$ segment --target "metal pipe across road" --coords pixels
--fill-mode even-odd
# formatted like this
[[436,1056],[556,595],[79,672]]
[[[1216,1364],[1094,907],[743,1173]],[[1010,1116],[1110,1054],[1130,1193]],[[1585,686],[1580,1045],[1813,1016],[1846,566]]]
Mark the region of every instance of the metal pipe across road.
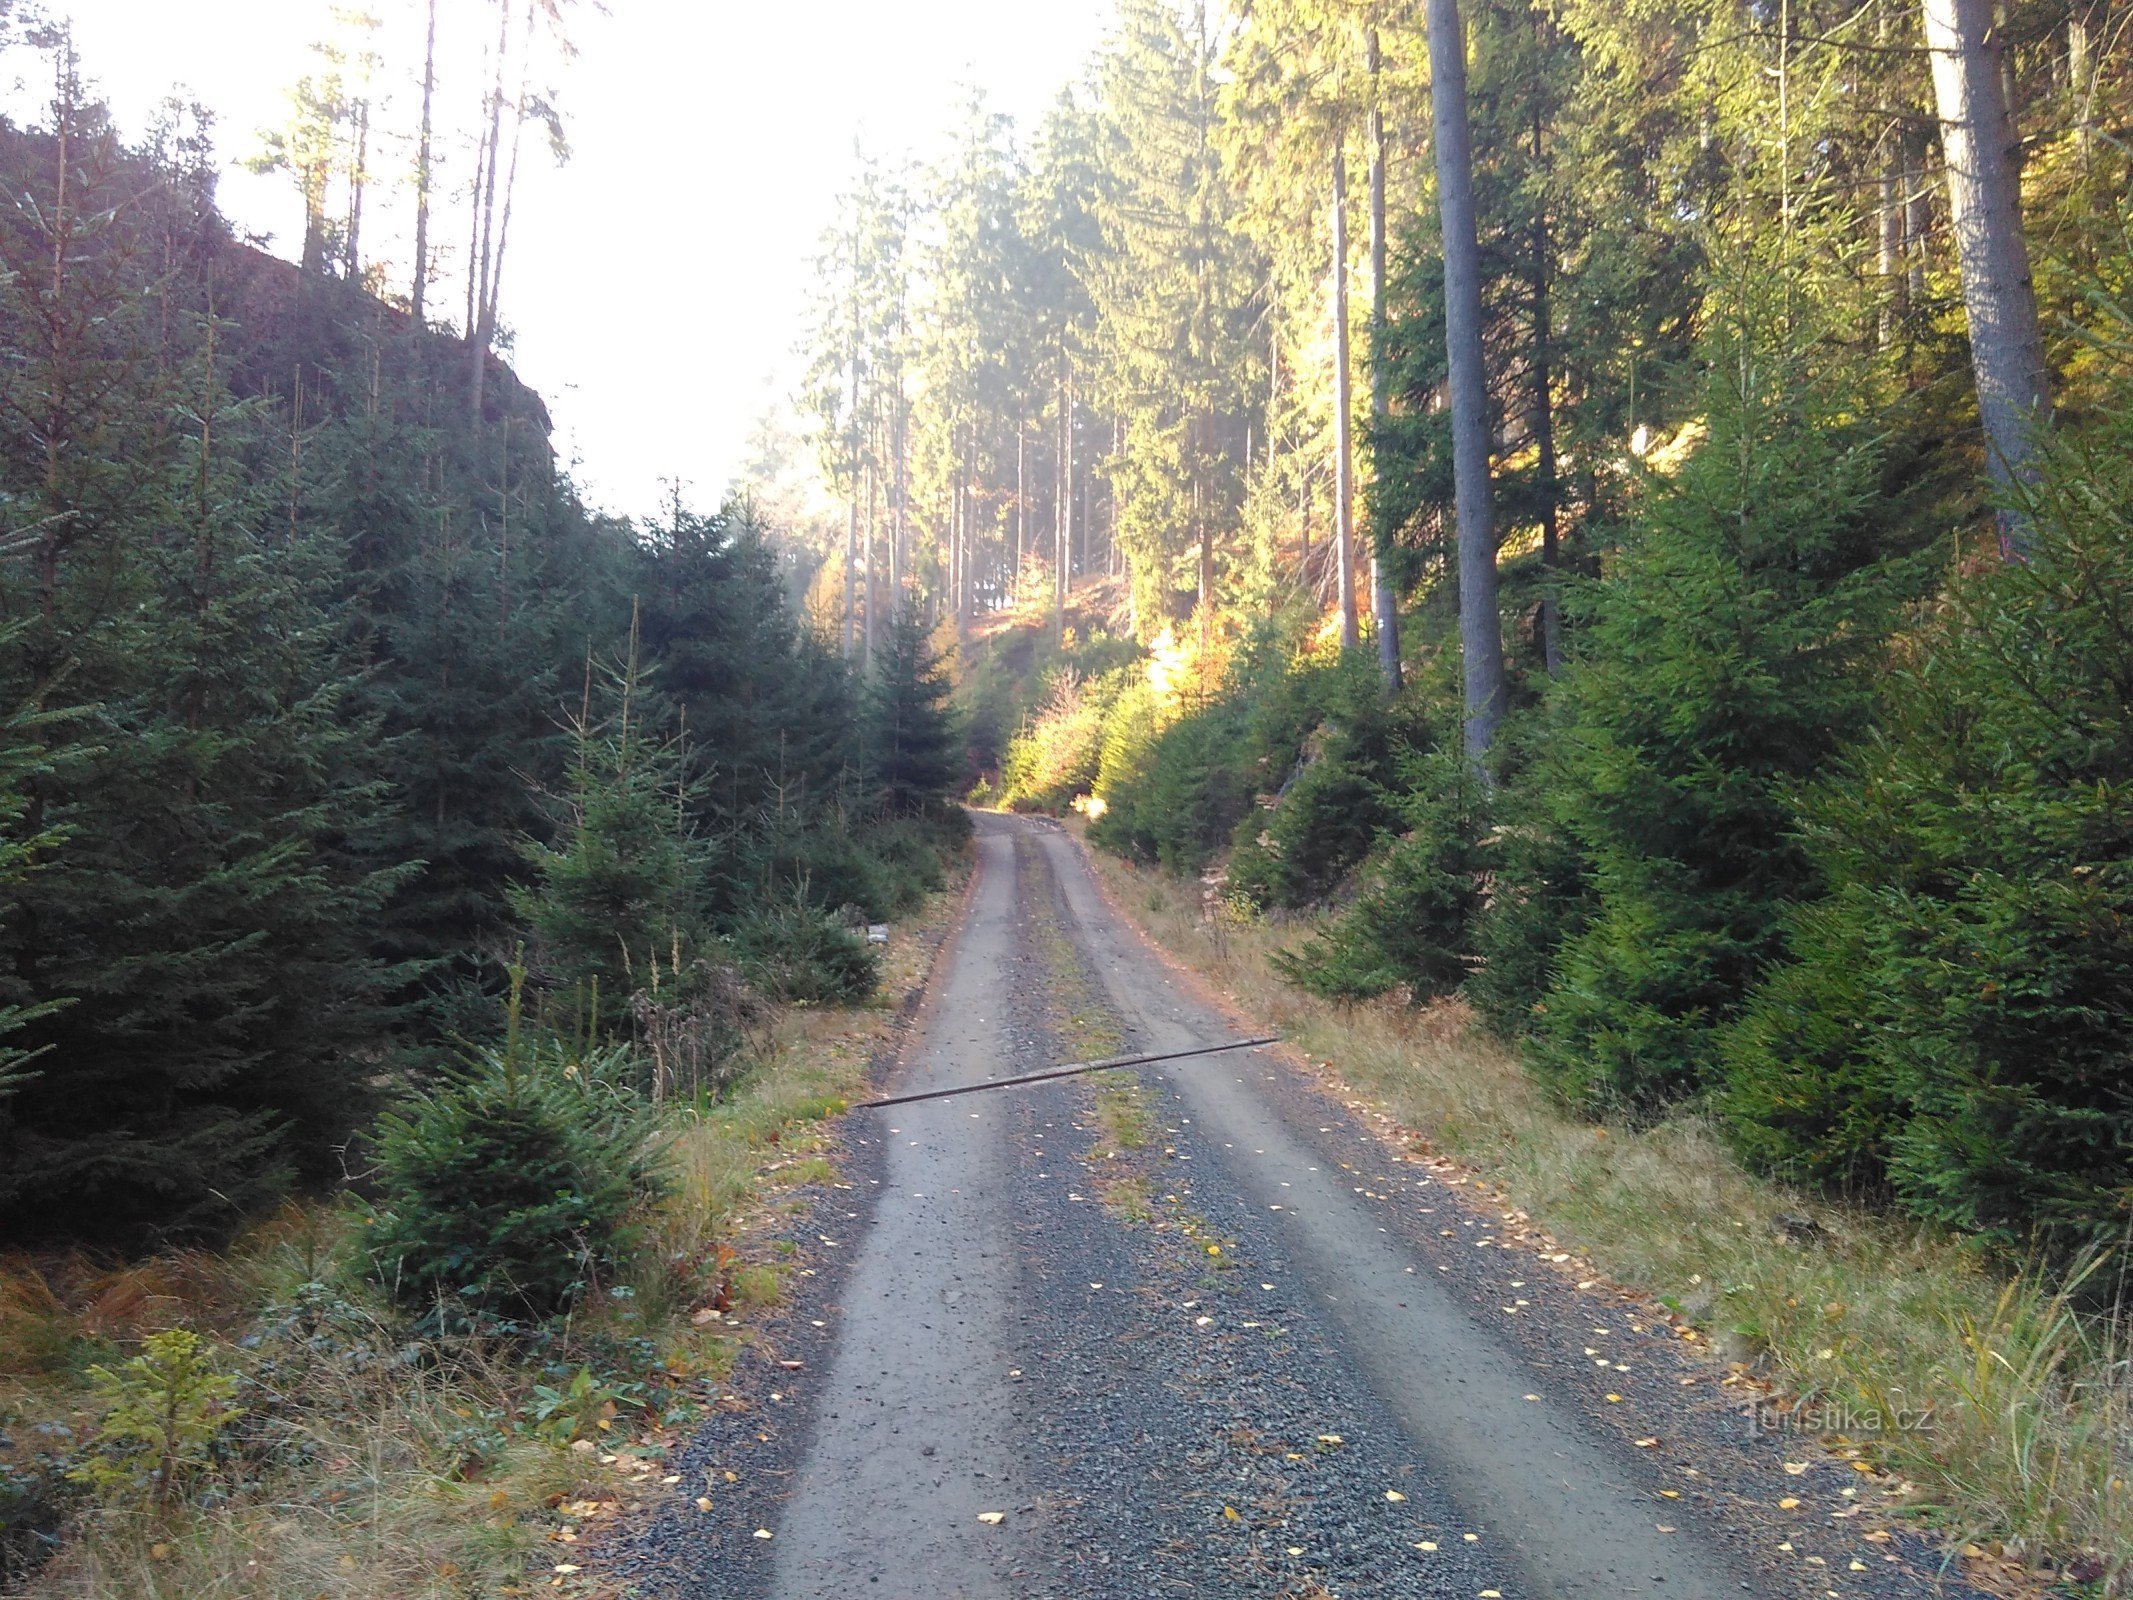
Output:
[[1257,1047],[1280,1042],[1280,1036],[1266,1036],[1195,1048],[1134,1055],[1065,1065],[1027,1074],[954,1087],[893,1096],[857,1103],[852,1109],[875,1109],[989,1090],[1028,1085],[1090,1072],[1197,1057]]

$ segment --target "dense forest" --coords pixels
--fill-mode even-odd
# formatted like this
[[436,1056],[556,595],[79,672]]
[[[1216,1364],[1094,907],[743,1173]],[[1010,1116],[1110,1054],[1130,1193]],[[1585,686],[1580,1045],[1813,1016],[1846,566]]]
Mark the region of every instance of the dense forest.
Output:
[[[262,1561],[280,1594],[515,1594],[582,1574],[590,1483],[661,1474],[746,1360],[799,1390],[748,1316],[766,1315],[805,1242],[773,1233],[836,1191],[839,1116],[875,1092],[963,880],[971,809],[1078,814],[1104,881],[1185,901],[1182,941],[1247,928],[1269,1000],[1389,1041],[1357,1095],[1453,1072],[1538,1110],[1495,1131],[1578,1153],[1563,1187],[1602,1169],[1594,1150],[1705,1152],[1674,1211],[1626,1179],[1581,1221],[1695,1233],[1654,1336],[1743,1341],[1723,1384],[1904,1395],[1905,1352],[1936,1363],[1944,1437],[1881,1441],[1952,1530],[2076,1556],[2122,1592],[2125,1278],[2133,1238],[2133,9],[2114,0],[1118,0],[1102,44],[1029,126],[977,91],[928,160],[860,147],[756,459],[714,511],[678,490],[655,515],[600,512],[561,463],[545,403],[514,372],[504,290],[521,162],[569,149],[562,102],[542,87],[577,55],[571,0],[407,1],[386,61],[383,23],[337,10],[285,122],[234,146],[198,107],[122,129],[65,30],[0,0],[0,55],[42,103],[0,123],[0,1589],[205,1593]],[[287,259],[242,236],[217,206],[232,151],[286,185]],[[1032,883],[1051,825],[985,818],[983,849]],[[1846,1302],[1903,1301],[1852,1349]]]
[[42,123],[1,129],[0,376],[0,878],[0,1237],[131,1246],[222,1236],[295,1185],[318,1188],[368,1164],[370,1118],[505,1028],[505,992],[547,1034],[631,1049],[621,1073],[650,1098],[715,1093],[736,1048],[742,999],[859,998],[874,980],[863,931],[937,885],[960,818],[939,808],[957,773],[929,645],[910,627],[864,681],[799,618],[795,563],[742,500],[641,525],[589,512],[556,465],[544,408],[489,348],[491,313],[453,333],[359,262],[360,187],[344,181],[365,111],[354,99],[307,81],[288,150],[309,218],[301,260],[286,264],[236,240],[215,208],[206,128],[178,109],[137,144],[122,141],[62,34],[17,44],[52,85]]
[[1111,39],[1038,127],[1022,132],[974,100],[934,165],[862,160],[825,242],[808,406],[825,475],[849,508],[812,604],[860,658],[908,584],[962,638],[974,766],[1010,805],[1087,808],[1099,844],[1214,881],[1233,909],[1300,921],[1291,974],[1330,996],[1462,997],[1574,1105],[1638,1121],[1700,1107],[1768,1168],[2005,1240],[2071,1249],[2128,1227],[2126,835],[2128,490],[2126,15],[2106,3],[1580,4],[1121,1]]

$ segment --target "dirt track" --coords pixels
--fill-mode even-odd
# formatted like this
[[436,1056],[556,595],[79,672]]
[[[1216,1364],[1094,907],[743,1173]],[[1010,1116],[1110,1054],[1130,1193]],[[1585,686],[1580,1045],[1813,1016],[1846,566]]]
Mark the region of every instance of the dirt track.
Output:
[[[684,1459],[685,1493],[715,1486],[715,1514],[672,1513],[647,1532],[628,1565],[647,1591],[734,1597],[1147,1597],[1165,1594],[1522,1597],[1902,1596],[1936,1592],[1920,1549],[1874,1531],[1878,1490],[1805,1441],[1754,1438],[1708,1368],[1639,1305],[1588,1290],[1495,1229],[1500,1215],[1430,1166],[1403,1158],[1365,1119],[1273,1051],[1146,1068],[1131,1092],[1079,1080],[855,1114],[849,1134],[853,1191],[818,1196],[808,1291],[789,1317],[802,1372],[763,1363]],[[984,1081],[1080,1055],[1173,1049],[1238,1037],[1242,1026],[1112,913],[1073,840],[1053,824],[984,815],[968,918],[943,955],[887,1089],[910,1090]]]

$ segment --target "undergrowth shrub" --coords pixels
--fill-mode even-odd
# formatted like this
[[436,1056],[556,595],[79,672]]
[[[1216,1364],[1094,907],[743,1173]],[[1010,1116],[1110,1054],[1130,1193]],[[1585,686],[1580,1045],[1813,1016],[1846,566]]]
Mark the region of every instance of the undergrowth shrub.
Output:
[[1158,723],[1154,693],[1143,683],[1119,697],[1097,784],[1106,809],[1092,826],[1091,836],[1102,848],[1182,874],[1197,872],[1217,852],[1251,802],[1251,786],[1236,758],[1244,712],[1235,697],[1221,697],[1165,726]]
[[701,959],[662,974],[652,987],[632,995],[630,1013],[640,1081],[655,1105],[677,1097],[692,1100],[721,1099],[768,1044],[773,1013],[770,1004],[748,984],[738,965]]
[[651,1127],[637,1099],[619,1084],[627,1074],[626,1050],[616,1048],[576,1055],[559,1045],[530,1046],[521,1039],[514,993],[511,1026],[501,1047],[483,1050],[465,1067],[381,1119],[377,1135],[378,1205],[368,1236],[379,1279],[396,1300],[424,1311],[427,1324],[448,1330],[484,1316],[540,1320],[565,1312],[625,1270],[636,1244],[639,1214],[664,1188],[663,1172],[651,1151]]
[[243,1412],[234,1402],[239,1381],[218,1368],[206,1343],[191,1330],[173,1329],[147,1336],[139,1354],[116,1368],[96,1365],[87,1372],[93,1390],[106,1409],[91,1448],[68,1476],[107,1497],[146,1495],[164,1509],[195,1484],[212,1465],[216,1441]]
[[798,895],[769,900],[738,917],[729,936],[739,966],[752,986],[775,1001],[810,1004],[856,1004],[871,995],[879,981],[878,963],[862,932]]
[[1362,886],[1353,903],[1312,938],[1275,958],[1276,969],[1310,992],[1332,999],[1362,999],[1404,987],[1411,1002],[1420,1003],[1454,993],[1472,970],[1473,931],[1484,900],[1486,791],[1461,752],[1410,753],[1399,762],[1399,783],[1378,797],[1407,830],[1384,843],[1364,868]]
[[2024,559],[1957,574],[1937,613],[1893,652],[1883,723],[1839,771],[1803,790],[1799,802],[1808,851],[1830,892],[1790,919],[1788,945],[1797,963],[1775,976],[1728,1039],[1725,1114],[1747,1153],[1793,1176],[1890,1187],[1910,1211],[2021,1246],[2039,1229],[2057,1252],[2125,1237],[2133,1223],[2133,1113],[2124,1068],[2133,1051],[2133,535],[2133,423],[2122,408],[2045,448],[2041,477],[2020,503],[2029,534]]
[[1091,792],[1097,780],[1102,754],[1106,714],[1125,686],[1120,676],[1088,680],[1068,668],[1052,674],[1043,698],[1009,743],[1001,764],[1001,802],[1012,810],[1062,811],[1078,795]]
[[1800,845],[1790,785],[1818,769],[1863,728],[1875,687],[1861,665],[1885,634],[1896,568],[1888,557],[1895,517],[1883,491],[1876,442],[1802,360],[1790,358],[1753,303],[1735,306],[1709,338],[1709,435],[1672,477],[1653,480],[1602,577],[1576,594],[1581,654],[1552,691],[1549,735],[1522,780],[1544,825],[1575,849],[1590,901],[1544,962],[1547,986],[1529,1012],[1529,1056],[1560,1091],[1581,1105],[1645,1117],[1708,1088],[1717,1076],[1718,1033],[1780,954],[1784,911],[1814,893],[1818,872]]

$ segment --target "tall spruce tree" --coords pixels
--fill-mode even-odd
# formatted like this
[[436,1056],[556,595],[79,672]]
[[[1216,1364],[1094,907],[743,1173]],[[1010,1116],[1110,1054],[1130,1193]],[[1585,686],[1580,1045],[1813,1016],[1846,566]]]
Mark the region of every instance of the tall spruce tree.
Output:
[[950,702],[952,684],[918,613],[909,608],[899,616],[865,692],[863,730],[868,784],[879,802],[890,814],[913,816],[938,808],[954,795],[962,783],[962,755],[955,714]]

